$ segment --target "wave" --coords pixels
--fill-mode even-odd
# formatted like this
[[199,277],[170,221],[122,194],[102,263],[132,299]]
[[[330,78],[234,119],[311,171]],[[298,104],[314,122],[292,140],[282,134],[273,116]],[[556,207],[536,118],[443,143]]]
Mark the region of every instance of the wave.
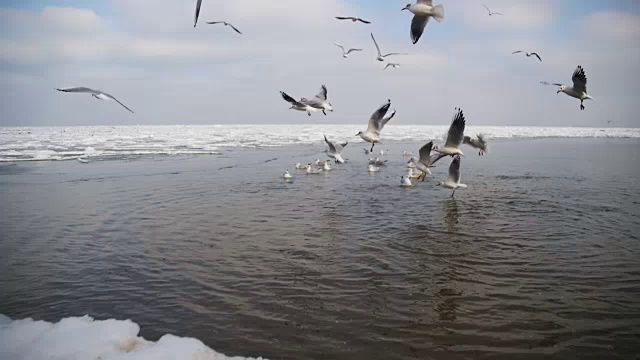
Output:
[[55,323],[30,319],[14,320],[0,314],[0,339],[4,339],[0,352],[0,358],[5,360],[24,359],[40,360],[51,359],[120,359],[135,360],[152,359],[157,360],[190,359],[213,360],[235,360],[252,359],[259,360],[264,358],[228,357],[211,349],[198,339],[179,337],[168,334],[163,336],[156,342],[146,340],[138,336],[140,326],[130,320],[95,320],[89,316],[65,318]]
[[[364,127],[362,125],[321,125],[222,125],[200,126],[145,126],[41,127],[0,128],[0,162],[56,160],[73,160],[79,157],[105,159],[157,155],[210,155],[237,148],[253,148],[322,143],[322,133],[331,138],[344,139],[354,142],[362,142],[354,135]],[[640,138],[640,128],[536,127],[470,126],[466,128],[468,134],[482,133],[489,139],[579,138]],[[384,141],[419,141],[444,139],[448,126],[410,125],[389,125],[384,132]]]

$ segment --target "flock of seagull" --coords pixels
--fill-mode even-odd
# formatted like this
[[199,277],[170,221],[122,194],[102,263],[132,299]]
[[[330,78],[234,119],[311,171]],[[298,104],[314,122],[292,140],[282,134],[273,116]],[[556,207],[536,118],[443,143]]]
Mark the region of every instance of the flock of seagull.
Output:
[[[409,173],[401,178],[401,186],[413,186],[411,179],[423,180],[427,175],[431,175],[430,168],[443,157],[449,156],[453,158],[449,168],[449,175],[446,181],[439,183],[440,186],[453,190],[452,198],[456,189],[463,189],[467,186],[461,183],[460,169],[462,152],[460,148],[463,143],[478,149],[481,156],[487,153],[488,147],[483,135],[479,134],[474,138],[464,135],[465,119],[462,109],[457,109],[450,127],[444,147],[434,146],[433,142],[429,142],[419,150],[419,157],[413,157],[408,161]],[[414,45],[420,40],[430,19],[442,22],[445,17],[444,6],[434,5],[432,0],[418,0],[413,4],[407,4],[401,11],[407,10],[413,14],[410,26],[410,39]],[[381,141],[381,132],[385,126],[396,114],[395,110],[389,111],[392,100],[388,100],[371,115],[367,129],[355,135],[372,145],[364,152],[371,153],[375,145]],[[328,91],[326,86],[322,85],[320,91],[313,97],[297,99],[280,90],[281,97],[291,105],[290,109],[305,112],[310,116],[312,112],[321,111],[324,115],[335,110],[328,100]],[[580,101],[580,109],[585,110],[584,100],[594,100],[587,92],[587,79],[583,66],[578,66],[572,76],[573,86],[558,83],[540,82],[544,85],[559,86],[557,93],[563,93]],[[113,96],[105,92],[85,87],[58,88],[60,92],[89,94],[96,99],[114,101],[132,113],[134,112]],[[325,135],[324,139],[328,146],[326,154],[338,164],[346,162],[341,154],[347,142],[342,143],[332,142]],[[316,169],[309,164],[297,164],[295,168],[304,170],[309,174],[316,174],[332,170],[329,161],[316,160]],[[384,63],[390,56],[407,55],[402,53],[383,53],[372,32],[371,37],[377,53],[376,60]],[[372,22],[359,17],[347,16],[336,16],[335,19],[342,21],[350,21],[354,23],[370,24]],[[368,170],[372,172],[379,171],[379,167],[384,165],[386,161],[376,158],[370,159]],[[335,41],[335,46],[340,48],[345,59],[355,52],[362,52],[362,48],[346,48]],[[238,34],[243,35],[239,29],[227,21],[206,22],[211,25],[222,24],[231,28]],[[202,0],[196,0],[194,26],[196,28],[202,5]],[[518,50],[511,55],[523,53],[528,57],[534,56],[542,63],[542,58],[538,53]],[[399,63],[388,62],[383,69],[400,67]],[[483,4],[489,16],[504,14],[495,12]],[[287,170],[283,176],[287,180],[291,180],[293,176]]]

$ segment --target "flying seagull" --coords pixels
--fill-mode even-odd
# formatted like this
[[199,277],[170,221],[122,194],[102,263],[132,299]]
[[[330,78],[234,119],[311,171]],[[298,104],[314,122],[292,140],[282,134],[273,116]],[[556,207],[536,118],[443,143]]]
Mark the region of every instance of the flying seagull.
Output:
[[293,106],[289,109],[293,109],[299,111],[306,111],[309,117],[310,115],[311,117],[311,111],[315,112],[317,110],[316,109],[309,105],[308,105],[296,100],[284,92],[280,91],[281,95],[285,101],[289,102]]
[[438,185],[453,190],[451,197],[454,198],[455,191],[458,189],[466,189],[467,185],[461,183],[461,174],[460,167],[461,159],[458,154],[453,160],[449,168],[449,173],[447,181],[438,183]]
[[334,159],[336,163],[344,163],[345,161],[341,156],[341,154],[343,150],[348,144],[348,142],[340,143],[332,142],[327,139],[326,135],[323,135],[325,141],[329,147],[329,149],[327,153],[327,156]]
[[218,21],[214,22],[207,22],[207,24],[224,24],[225,26],[229,26],[239,34],[243,35],[242,34],[242,32],[241,32],[235,27],[231,24],[225,21]]
[[482,4],[488,12],[489,16],[498,15],[504,16],[503,15],[502,13],[495,12],[491,12],[491,10],[484,4]]
[[377,55],[377,60],[382,62],[386,60],[384,59],[389,56],[396,55],[407,55],[403,53],[387,53],[389,54],[382,55],[381,51],[373,34],[371,32],[371,37],[376,47],[378,56]]
[[422,35],[431,16],[437,21],[441,23],[444,19],[444,7],[441,5],[433,6],[432,0],[417,0],[417,4],[408,4],[400,11],[408,10],[414,14],[411,25],[410,32],[412,43],[416,44]]
[[84,87],[76,87],[72,88],[59,89],[57,88],[55,89],[62,92],[77,93],[84,93],[91,94],[94,98],[102,100],[110,100],[116,102],[126,109],[132,113],[135,113],[126,106],[111,95],[101,91],[88,88]]
[[419,151],[419,158],[413,157],[410,159],[408,163],[413,163],[416,169],[420,170],[422,173],[418,179],[424,180],[427,175],[432,175],[430,168],[433,167],[433,162],[439,160],[442,156],[439,154],[430,155],[433,149],[433,142],[431,141],[423,146]]
[[361,131],[355,136],[360,136],[364,140],[372,144],[370,151],[371,153],[375,144],[380,142],[381,138],[380,133],[383,128],[395,115],[395,110],[387,117],[385,117],[391,105],[391,100],[389,100],[374,112],[371,116],[369,120],[368,128],[365,133]]
[[345,50],[345,48],[340,44],[336,42],[334,42],[334,45],[342,49],[343,57],[344,59],[348,58],[349,54],[353,52],[360,51],[362,51],[362,49],[356,48],[350,48],[349,50]]
[[431,164],[434,164],[441,158],[448,155],[452,156],[459,155],[464,156],[464,153],[459,149],[463,142],[464,132],[466,121],[462,110],[457,108],[456,109],[457,111],[453,118],[451,125],[449,129],[447,139],[443,148],[434,147],[433,150],[441,154],[438,157],[432,160]]
[[400,66],[400,64],[396,63],[387,63],[383,70],[385,70],[390,67],[395,68]]
[[370,24],[372,22],[356,17],[346,17],[336,16],[335,18],[339,20],[350,20],[353,22],[359,21],[366,24]]
[[488,153],[488,146],[484,137],[485,136],[481,134],[477,134],[475,139],[468,136],[464,136],[463,141],[463,143],[468,145],[477,149],[479,149],[479,157]]
[[560,87],[557,93],[563,92],[569,96],[579,99],[581,102],[580,109],[584,110],[585,108],[582,101],[589,99],[594,100],[592,97],[587,94],[587,78],[583,68],[579,65],[574,72],[572,78],[573,84],[573,88],[559,83],[542,82],[543,85],[554,85]]
[[[530,53],[526,52],[525,53],[527,57],[535,56],[536,57],[542,62],[542,60],[540,56],[535,52]],[[514,52],[513,51],[512,55],[524,52],[525,51],[519,50]]]
[[321,110],[326,117],[326,111],[334,111],[331,104],[327,100],[327,89],[325,85],[322,85],[319,93],[315,97],[311,99],[301,98],[300,101],[302,103],[317,109]]
[[202,0],[197,0],[196,4],[195,15],[194,24],[194,28],[196,27],[199,16],[200,13]]

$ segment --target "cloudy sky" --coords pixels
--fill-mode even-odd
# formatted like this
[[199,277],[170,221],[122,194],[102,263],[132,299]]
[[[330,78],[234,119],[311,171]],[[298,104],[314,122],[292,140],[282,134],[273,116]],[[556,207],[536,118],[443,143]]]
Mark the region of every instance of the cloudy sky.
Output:
[[[444,23],[430,22],[420,42],[413,46],[409,36],[410,13],[399,11],[408,0],[204,0],[198,28],[193,29],[194,0],[1,0],[0,5],[0,97],[2,104],[0,126],[67,125],[294,123],[365,123],[372,111],[390,97],[398,113],[395,124],[448,124],[455,106],[462,107],[473,125],[536,125],[605,126],[609,119],[616,126],[638,127],[638,65],[640,61],[640,0],[485,0],[492,9],[506,15],[489,17],[479,0],[442,1],[446,15]],[[325,117],[318,112],[309,118],[303,113],[288,110],[288,105],[278,96],[281,89],[296,97],[311,96],[325,83],[336,112]],[[538,83],[542,80],[569,83],[576,65],[584,66],[589,80],[589,93],[597,100],[585,103],[586,111],[579,111],[579,101]],[[88,95],[65,94],[55,91],[55,87],[85,86],[109,92],[135,111],[133,115],[114,103],[95,100]],[[383,63],[377,62],[369,33],[373,31],[384,52],[406,52],[411,55],[393,58],[403,66],[382,72]],[[372,20],[371,25],[334,21],[334,15],[355,15]],[[332,42],[366,49],[345,60]],[[245,33],[241,37],[227,27],[206,25],[205,21],[228,20]],[[539,52],[544,62],[510,53],[519,49]]]

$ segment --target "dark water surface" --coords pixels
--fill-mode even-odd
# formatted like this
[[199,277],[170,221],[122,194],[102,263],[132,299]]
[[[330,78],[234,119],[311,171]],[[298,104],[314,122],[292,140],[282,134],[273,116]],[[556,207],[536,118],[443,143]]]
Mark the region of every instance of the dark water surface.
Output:
[[[293,163],[316,160],[323,146],[311,146],[235,151],[221,156],[167,157],[93,162],[87,166],[74,161],[0,165],[0,312],[13,318],[31,317],[55,322],[63,317],[88,314],[97,318],[129,318],[141,325],[143,336],[153,340],[166,333],[198,338],[214,349],[230,355],[263,356],[275,359],[515,359],[560,358],[633,359],[640,351],[640,142],[634,140],[563,139],[495,142],[490,155],[480,158],[469,147],[462,162],[463,180],[470,189],[458,192],[454,201],[430,179],[407,191],[398,184],[407,167],[399,153],[405,149],[416,151],[419,144],[389,144],[389,165],[378,174],[368,175],[362,145],[349,145],[346,163],[327,175],[313,176],[294,171]],[[438,181],[446,179],[448,158],[433,171]],[[283,182],[280,175],[288,167],[296,177],[292,183]]]

